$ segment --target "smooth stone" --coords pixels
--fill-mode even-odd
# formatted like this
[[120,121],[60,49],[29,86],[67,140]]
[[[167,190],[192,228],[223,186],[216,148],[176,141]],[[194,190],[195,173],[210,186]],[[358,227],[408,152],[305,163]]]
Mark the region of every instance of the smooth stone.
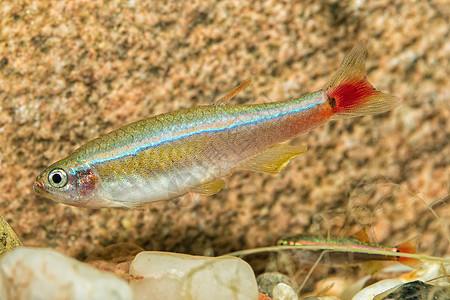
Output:
[[92,300],[111,299],[124,299],[128,300],[132,299],[132,293],[131,289],[126,282],[110,273],[102,272],[93,267],[50,249],[20,247],[6,254],[0,262],[0,299],[5,300],[19,300],[23,299],[46,300],[60,299],[69,300],[88,299]]
[[258,288],[259,292],[268,295],[269,297],[273,297],[273,290],[276,285],[280,283],[284,283],[293,287],[295,283],[287,276],[281,273],[277,272],[267,272],[258,276],[256,280],[257,280]]
[[141,300],[163,299],[167,300],[190,299],[202,300],[211,299],[219,300],[240,299],[245,300],[258,299],[258,293],[256,281],[253,271],[247,263],[239,258],[230,256],[214,257],[195,256],[182,254],[152,251],[138,253],[131,265],[130,270],[131,280],[130,284],[134,294],[135,300]]
[[437,286],[425,283],[417,280],[418,281],[409,282],[404,284],[400,286],[397,286],[385,292],[374,297],[373,300],[384,300],[407,299],[422,299],[445,300],[450,300],[450,286]]
[[298,300],[298,296],[292,287],[284,283],[279,283],[274,287],[273,292],[273,300]]
[[13,230],[3,217],[0,214],[0,258],[8,252],[17,247],[22,246],[21,242]]
[[372,299],[377,295],[382,293],[390,289],[400,285],[404,283],[403,282],[397,279],[386,279],[375,283],[365,288],[356,294],[352,299],[353,300],[363,300]]

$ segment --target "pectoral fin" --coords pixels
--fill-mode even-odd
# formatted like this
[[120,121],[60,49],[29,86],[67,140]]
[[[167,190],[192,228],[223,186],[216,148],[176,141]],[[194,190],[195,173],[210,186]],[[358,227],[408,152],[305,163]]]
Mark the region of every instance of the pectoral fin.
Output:
[[203,184],[190,189],[191,193],[195,193],[206,196],[210,196],[215,194],[219,192],[224,186],[225,184],[223,180],[220,179],[215,181]]
[[145,210],[141,207],[142,203],[136,202],[130,202],[120,201],[112,199],[103,199],[106,201],[98,208],[109,207],[113,207],[129,209],[138,210]]
[[253,171],[258,172],[273,174],[280,172],[280,170],[288,164],[291,159],[307,151],[307,146],[303,145],[298,146],[294,146],[283,144],[279,144],[270,148],[265,152],[246,161],[240,166],[241,168]]

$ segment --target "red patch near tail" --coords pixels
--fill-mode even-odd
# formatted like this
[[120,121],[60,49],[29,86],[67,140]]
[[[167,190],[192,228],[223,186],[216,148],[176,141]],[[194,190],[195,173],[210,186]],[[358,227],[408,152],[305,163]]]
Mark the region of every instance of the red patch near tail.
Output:
[[[417,241],[418,240],[415,239],[408,241],[401,244],[397,247],[397,251],[400,253],[408,253],[413,254],[417,253]],[[416,259],[417,258],[403,257],[399,256],[398,259],[399,262],[405,265],[411,266],[412,267],[416,267],[420,264],[420,260]]]
[[398,252],[405,253],[417,253],[417,244],[416,246],[417,241],[414,239],[412,240],[410,240],[399,245],[397,247]]
[[346,82],[339,85],[333,89],[328,92],[327,94],[330,99],[330,103],[335,113],[342,113],[349,112],[363,105],[368,99],[366,98],[379,92],[369,83],[365,76],[362,79],[356,82]]

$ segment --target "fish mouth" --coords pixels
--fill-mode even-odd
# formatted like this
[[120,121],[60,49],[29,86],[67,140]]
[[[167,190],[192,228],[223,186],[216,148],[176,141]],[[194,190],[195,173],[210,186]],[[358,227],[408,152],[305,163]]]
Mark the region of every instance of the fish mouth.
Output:
[[33,184],[33,189],[35,193],[39,195],[43,195],[47,193],[44,187],[44,185],[42,181],[35,181],[34,186]]

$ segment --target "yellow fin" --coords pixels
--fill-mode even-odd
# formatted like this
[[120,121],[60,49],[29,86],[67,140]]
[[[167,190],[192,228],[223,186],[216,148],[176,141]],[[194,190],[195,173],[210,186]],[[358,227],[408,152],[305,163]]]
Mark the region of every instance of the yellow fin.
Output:
[[178,207],[189,208],[191,208],[195,206],[201,199],[201,198],[205,196],[196,193],[190,192],[179,197],[172,199],[170,199],[171,202]]
[[[99,207],[97,208],[106,208],[111,207],[128,209],[139,210],[143,211],[144,209],[141,207],[143,203],[135,202],[130,202],[120,201],[108,198],[105,198],[106,202]],[[92,208],[96,208],[98,207],[94,207]]]
[[367,228],[364,228],[362,229],[354,234],[353,233],[353,237],[361,241],[366,243],[370,243],[370,239],[369,237]]
[[383,264],[379,261],[367,261],[362,264],[362,267],[365,271],[373,276],[374,276],[383,268]]
[[225,105],[227,101],[234,97],[237,94],[241,91],[247,86],[251,83],[251,80],[247,80],[229,92],[224,96],[218,100],[214,102],[214,105],[217,106]]
[[273,174],[280,172],[280,170],[288,164],[290,160],[297,156],[306,152],[308,147],[304,145],[297,146],[293,146],[285,144],[279,144],[270,148],[266,151],[261,154],[250,159],[244,162],[240,167],[252,171]]
[[223,180],[220,179],[215,181],[203,184],[195,187],[190,190],[193,193],[201,194],[202,195],[209,196],[213,195],[217,193],[224,187],[225,183]]

